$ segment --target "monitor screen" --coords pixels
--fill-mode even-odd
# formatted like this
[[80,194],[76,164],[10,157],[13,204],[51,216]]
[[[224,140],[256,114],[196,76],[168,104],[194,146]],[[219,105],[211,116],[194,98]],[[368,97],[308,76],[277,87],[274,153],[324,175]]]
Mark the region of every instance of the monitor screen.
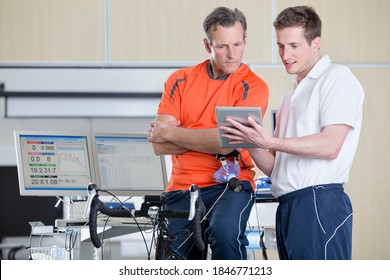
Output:
[[20,195],[47,196],[88,196],[87,188],[90,183],[94,181],[94,175],[93,168],[91,161],[92,152],[90,148],[90,141],[88,133],[64,132],[31,132],[15,131],[15,138]]
[[158,194],[162,193],[167,185],[167,175],[165,157],[155,155],[151,143],[148,142],[146,134],[104,133],[94,133],[92,136],[94,167],[96,174],[96,182],[98,187],[111,193],[118,196],[142,196],[148,194]]

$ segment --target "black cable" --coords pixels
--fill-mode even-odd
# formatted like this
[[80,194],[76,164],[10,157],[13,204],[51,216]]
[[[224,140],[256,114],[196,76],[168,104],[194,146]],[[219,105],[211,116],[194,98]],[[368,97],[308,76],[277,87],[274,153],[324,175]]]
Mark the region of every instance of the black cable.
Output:
[[108,222],[110,218],[109,216],[108,216],[104,224],[101,236],[101,243],[102,245],[100,249],[101,251],[101,260],[104,260],[104,244],[105,246],[104,239],[104,233]]
[[[122,207],[128,211],[133,219],[139,231],[140,232],[143,239],[147,254],[149,254],[149,250],[145,236],[141,228],[141,227],[138,222],[134,215],[132,215],[131,210],[125,206],[123,202],[115,195],[109,191],[108,190],[100,189],[99,190],[100,192],[104,192],[112,196],[116,201],[120,203]],[[103,232],[102,235],[103,237]],[[107,221],[106,222],[107,224]],[[102,240],[103,242],[103,239]]]
[[[148,249],[147,247],[147,260],[150,260],[151,252],[152,254],[153,242],[156,250],[157,246],[156,235],[157,230],[156,230],[158,227],[158,223],[156,219],[153,221],[152,234],[151,243],[149,247]],[[146,228],[146,225],[145,226]]]
[[267,249],[265,245],[264,238],[264,232],[265,230],[263,229],[260,236],[260,241],[259,243],[261,244],[259,244],[262,250],[263,258],[264,260],[268,260],[268,258],[266,250]]

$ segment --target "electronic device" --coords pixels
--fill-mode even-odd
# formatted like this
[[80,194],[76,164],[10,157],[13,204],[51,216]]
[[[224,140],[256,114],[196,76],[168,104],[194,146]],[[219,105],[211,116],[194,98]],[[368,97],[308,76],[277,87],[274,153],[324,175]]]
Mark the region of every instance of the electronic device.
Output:
[[87,188],[90,183],[94,181],[94,171],[91,163],[92,153],[89,133],[62,131],[14,131],[17,160],[17,165],[20,193],[21,196],[87,196]]
[[[96,184],[99,189],[108,191],[117,196],[143,196],[149,194],[159,194],[164,191],[168,183],[165,157],[155,155],[152,145],[147,139],[147,134],[116,133],[92,133],[91,139],[92,143],[93,159],[94,169],[96,173]],[[104,196],[104,192],[100,191],[99,194]]]
[[88,193],[87,188],[90,183],[95,183],[100,190],[108,190],[109,194],[101,191],[99,195],[134,196],[142,196],[150,194],[161,194],[165,189],[168,183],[165,157],[155,155],[151,143],[148,142],[146,134],[115,133],[93,133],[62,131],[15,131],[15,140],[20,196],[81,196],[86,197]]
[[220,128],[221,125],[227,126],[231,126],[231,123],[226,122],[226,118],[229,117],[234,119],[244,125],[249,125],[247,119],[249,115],[254,118],[256,122],[262,125],[262,115],[260,107],[216,107],[216,113],[218,129],[220,143],[221,147],[240,148],[256,147],[255,145],[247,143],[241,144],[228,144],[231,140],[227,138],[221,136],[222,132]]

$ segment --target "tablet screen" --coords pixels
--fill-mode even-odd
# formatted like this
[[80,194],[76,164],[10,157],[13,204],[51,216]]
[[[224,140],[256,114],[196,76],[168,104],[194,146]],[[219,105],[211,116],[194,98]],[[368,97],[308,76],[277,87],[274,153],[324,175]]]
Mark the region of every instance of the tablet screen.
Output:
[[247,119],[248,115],[252,117],[262,126],[262,115],[260,107],[216,107],[216,113],[218,126],[219,138],[221,147],[228,148],[228,147],[233,148],[243,148],[256,147],[255,145],[247,143],[243,144],[229,144],[230,139],[225,138],[221,136],[221,132],[220,127],[221,125],[230,126],[230,125],[226,120],[227,117],[230,117],[236,120],[245,125],[249,125]]

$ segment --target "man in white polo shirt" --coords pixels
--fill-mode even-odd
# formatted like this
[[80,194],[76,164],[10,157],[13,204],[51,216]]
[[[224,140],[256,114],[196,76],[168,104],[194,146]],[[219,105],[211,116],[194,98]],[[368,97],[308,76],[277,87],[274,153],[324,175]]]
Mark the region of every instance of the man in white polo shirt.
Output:
[[351,259],[352,249],[352,207],[349,197],[344,191],[344,185],[348,180],[350,170],[358,143],[362,119],[362,109],[364,93],[360,83],[348,68],[342,65],[332,64],[328,56],[320,56],[321,32],[321,19],[312,7],[299,6],[284,9],[277,17],[274,23],[280,56],[287,72],[295,75],[294,88],[282,98],[276,117],[276,126],[273,138],[249,116],[248,120],[252,126],[246,127],[233,120],[228,120],[235,128],[221,126],[224,132],[223,136],[229,138],[231,143],[255,143],[259,148],[248,149],[256,164],[271,180],[271,190],[274,196],[278,198],[279,204],[276,216],[276,225],[279,259]]

